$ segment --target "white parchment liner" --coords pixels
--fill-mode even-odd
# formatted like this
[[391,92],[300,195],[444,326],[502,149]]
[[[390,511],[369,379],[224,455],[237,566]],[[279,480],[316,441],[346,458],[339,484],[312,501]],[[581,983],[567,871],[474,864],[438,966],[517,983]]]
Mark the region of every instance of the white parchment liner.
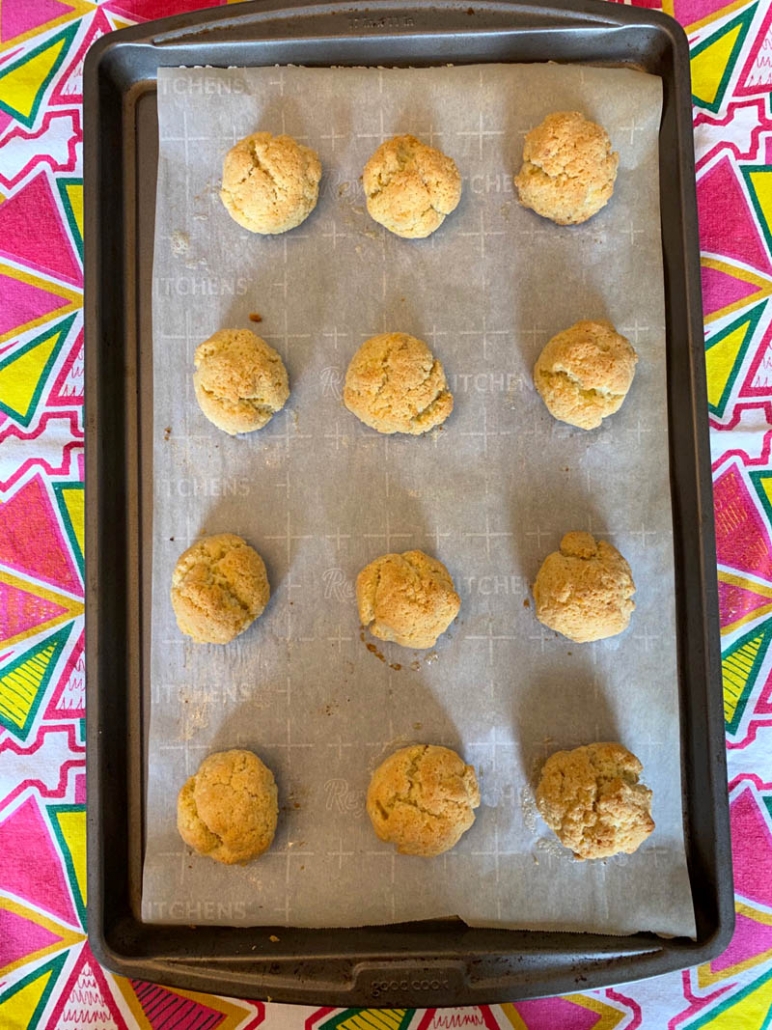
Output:
[[[483,66],[415,70],[266,68],[159,70],[160,147],[154,273],[154,505],[151,717],[143,918],[156,922],[321,926],[371,924],[457,914],[472,924],[692,935],[694,920],[683,842],[666,405],[664,311],[657,158],[661,80],[638,72],[565,66]],[[655,833],[634,856],[581,864],[560,848],[533,809],[534,773],[551,751],[597,740],[620,740],[640,757],[654,795]],[[456,747],[478,769],[483,801],[476,823],[452,852],[435,860],[401,857],[375,839],[362,805],[370,771],[393,748],[417,740]],[[175,831],[177,790],[209,751],[240,746],[253,748],[277,774],[283,809],[273,850],[247,867],[224,867],[189,853]],[[606,126],[621,159],[616,192],[608,208],[582,227],[560,228],[517,206],[512,184],[526,131],[552,110],[577,109]],[[349,358],[367,337],[383,330],[407,331],[426,340],[445,365],[456,407],[446,426],[424,438],[383,437],[365,428],[342,406],[341,387]],[[529,604],[529,587],[544,556],[577,527],[614,541],[630,562],[638,590],[631,629],[610,641],[578,646],[540,627]],[[178,632],[167,595],[174,561],[198,535],[224,531],[242,533],[265,557],[274,594],[264,616],[228,647],[195,645]],[[622,411],[589,434],[552,421],[533,388],[529,369],[549,336],[582,318],[607,317],[633,341],[640,357],[635,383]],[[460,618],[429,654],[379,644],[382,659],[361,640],[352,584],[360,568],[380,553],[419,547],[445,561],[463,598]],[[237,139],[259,128],[289,133],[317,150],[325,168],[318,208],[298,230],[273,238],[250,235],[229,218],[217,196],[222,156]],[[193,350],[217,328],[247,326],[256,311],[264,320],[253,327],[282,354],[293,389],[288,406],[260,433],[232,440],[201,415],[192,392]],[[456,159],[465,183],[461,206],[428,241],[404,241],[385,232],[367,217],[359,179],[365,161],[383,138],[406,131],[440,147]]]

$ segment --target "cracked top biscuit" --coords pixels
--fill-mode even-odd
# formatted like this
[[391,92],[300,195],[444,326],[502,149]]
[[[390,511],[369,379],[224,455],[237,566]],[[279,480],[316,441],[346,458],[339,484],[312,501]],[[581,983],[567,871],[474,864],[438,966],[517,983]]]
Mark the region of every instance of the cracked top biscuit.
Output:
[[240,537],[234,534],[224,533],[202,538],[185,551],[177,561],[172,577],[171,600],[179,629],[198,643],[226,644],[246,630],[256,618],[260,616],[268,603],[270,591],[265,565],[261,556]]
[[542,817],[564,846],[571,849],[578,859],[606,858],[619,853],[633,853],[654,830],[655,824],[651,817],[652,790],[637,782],[643,766],[638,758],[618,743],[597,743],[553,754],[544,765],[536,795],[536,802]]
[[229,150],[224,159],[220,197],[228,213],[238,224],[252,232],[262,234],[279,234],[295,228],[303,222],[316,206],[322,170],[318,155],[311,149],[287,135],[275,136],[268,132],[257,132],[242,139]]
[[230,435],[250,432],[262,428],[285,404],[289,396],[288,374],[279,354],[259,336],[247,329],[222,329],[199,345],[195,353],[194,391],[203,414],[215,425]]
[[637,354],[628,340],[617,332],[609,321],[581,321],[554,336],[545,346],[534,367],[534,383],[549,411],[556,419],[586,430],[597,428],[606,417],[619,410],[632,384],[637,361]]
[[542,123],[528,132],[525,138],[522,167],[514,180],[521,204],[560,225],[571,225],[583,223],[603,208],[612,196],[620,155],[612,151],[609,137],[605,129],[576,112],[554,112],[546,117]]
[[278,793],[273,774],[252,751],[234,749],[209,755],[201,764],[196,774],[187,780],[178,795],[177,812],[178,831],[187,845],[199,853],[224,864],[246,863],[264,853],[273,841],[278,819]]
[[533,588],[536,618],[543,624],[576,642],[588,642],[613,636],[627,629],[635,605],[632,599],[635,587],[628,563],[615,547],[603,540],[597,541],[590,533],[578,531],[565,534],[558,550],[547,556],[538,573]]
[[450,850],[475,821],[474,809],[480,805],[480,795],[474,768],[468,765],[453,751],[444,747],[423,744],[402,748],[387,758],[373,773],[367,795],[366,808],[376,834],[382,841],[395,844],[400,854],[432,857]]
[[346,407],[368,426],[384,434],[402,433],[420,435],[443,423],[453,410],[453,397],[448,387],[443,367],[423,341],[404,333],[385,333],[368,339],[354,355],[347,369],[343,397]]
[[362,625],[376,638],[419,650],[432,647],[458,614],[461,602],[448,571],[442,563],[417,549],[399,554],[386,554],[376,559],[359,572],[356,583],[357,604]]
[[459,203],[462,187],[461,177],[454,160],[437,149],[424,144],[412,135],[400,135],[387,140],[373,154],[365,166],[362,177],[368,212],[373,219],[397,236],[412,239],[425,238],[435,231]]

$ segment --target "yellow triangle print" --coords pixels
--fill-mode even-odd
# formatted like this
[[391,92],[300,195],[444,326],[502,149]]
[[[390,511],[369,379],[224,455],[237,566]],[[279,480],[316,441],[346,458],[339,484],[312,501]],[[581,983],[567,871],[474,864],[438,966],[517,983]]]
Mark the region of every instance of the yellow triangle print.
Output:
[[86,811],[58,811],[55,816],[65,843],[72,859],[72,864],[78,889],[85,909],[87,900],[86,861]]
[[38,95],[44,87],[66,44],[66,40],[60,37],[53,44],[25,62],[14,66],[4,73],[0,70],[0,103],[26,120],[30,121],[38,101]]
[[0,1025],[6,1030],[26,1030],[30,1027],[32,1018],[45,992],[54,971],[49,969],[45,974],[30,982],[0,1003]]
[[[217,1024],[217,1030],[235,1030],[243,1025],[246,1016],[251,1015],[251,1010],[246,1003],[240,1003],[234,999],[171,988],[163,988],[168,992],[193,1001],[220,1012],[225,1018]],[[119,990],[138,1027],[144,1030],[152,1030],[141,1004],[135,993],[129,980],[121,976],[113,975],[112,982]]]
[[67,197],[70,203],[79,233],[82,240],[83,236],[83,188],[82,184],[68,184],[65,189]]
[[[42,948],[18,958],[0,969],[0,978],[5,979],[11,972],[24,965],[30,964],[49,955],[72,947],[85,939],[85,934],[75,931],[53,919],[20,902],[15,901],[7,897],[0,896],[0,911],[7,911],[50,932],[59,939]],[[5,1026],[0,1017],[0,1028]]]
[[763,632],[750,640],[740,648],[726,656],[722,661],[724,706],[725,718],[727,722],[731,723],[734,717],[738,702],[742,696],[763,639]]
[[68,513],[76,540],[82,555],[84,554],[85,538],[85,497],[84,490],[80,488],[65,488],[61,490],[62,500]]
[[58,650],[56,644],[52,643],[6,674],[0,677],[0,715],[9,719],[20,729],[24,728],[30,713],[36,701],[39,689],[52,659]]
[[708,384],[708,396],[709,404],[714,408],[718,408],[738,356],[752,324],[750,320],[745,322],[711,346],[709,341],[706,353],[706,368]]
[[715,102],[736,42],[743,27],[738,23],[729,31],[722,35],[691,59],[692,95],[709,106]]
[[772,1006],[772,978],[765,977],[751,984],[735,996],[737,1000],[733,1004],[729,1003],[725,1008],[719,1003],[717,1013],[706,1022],[700,1023],[704,1030],[740,1030],[740,1028],[756,1028],[760,1030],[768,1025],[768,1019]]
[[393,1009],[387,1010],[364,1010],[353,1014],[348,1018],[336,1025],[336,1030],[400,1030],[407,1010]]
[[39,382],[62,334],[61,331],[40,341],[36,346],[29,350],[25,348],[19,357],[0,368],[0,404],[11,409],[24,418],[28,415],[33,402],[37,394]]

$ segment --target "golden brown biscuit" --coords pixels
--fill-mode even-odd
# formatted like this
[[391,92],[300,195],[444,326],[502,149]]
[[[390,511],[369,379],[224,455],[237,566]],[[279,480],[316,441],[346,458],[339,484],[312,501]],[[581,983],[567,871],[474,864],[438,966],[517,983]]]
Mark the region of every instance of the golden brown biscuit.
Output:
[[386,141],[375,151],[365,166],[362,177],[366,198],[367,209],[371,217],[397,236],[413,239],[427,237],[436,230],[459,203],[462,187],[460,174],[454,161],[440,151],[424,144],[411,135],[400,135]]
[[240,225],[252,232],[262,234],[279,234],[295,228],[303,222],[316,206],[322,170],[318,155],[288,135],[274,136],[268,132],[257,132],[238,141],[225,156],[220,197],[230,216]]
[[360,571],[356,583],[356,593],[360,619],[363,625],[376,638],[416,649],[425,649],[433,646],[459,612],[461,602],[449,573],[442,563],[417,549],[400,554],[386,554],[376,559]]
[[637,781],[643,764],[619,743],[597,743],[554,754],[545,763],[536,794],[537,805],[545,821],[561,842],[580,859],[593,859],[609,857],[618,853],[633,853],[655,828],[651,815],[652,791]]
[[197,347],[195,355],[194,391],[203,414],[215,425],[230,435],[250,432],[262,428],[284,405],[289,396],[288,374],[279,354],[261,338],[248,329],[225,329],[217,332]]
[[253,752],[235,749],[210,755],[201,764],[196,774],[187,780],[178,795],[177,814],[178,830],[186,844],[199,853],[225,864],[246,863],[264,853],[273,841],[278,819],[278,793],[273,774]]
[[588,532],[569,532],[562,539],[559,552],[552,552],[543,562],[533,587],[536,616],[543,624],[576,642],[588,642],[613,636],[627,629],[635,605],[632,599],[635,589],[629,565],[616,548],[603,540],[598,541]]
[[480,805],[480,795],[474,768],[468,765],[451,749],[433,745],[413,745],[399,750],[387,758],[373,773],[367,795],[366,808],[376,834],[382,841],[395,844],[400,854],[434,857],[453,847],[474,822],[474,809]]
[[233,534],[224,533],[202,538],[185,551],[177,561],[172,578],[171,601],[180,630],[198,643],[226,644],[245,630],[260,616],[268,603],[270,592],[265,565],[261,556],[240,537]]
[[453,397],[448,387],[443,367],[423,341],[404,333],[386,333],[367,339],[350,361],[346,375],[343,398],[347,408],[368,426],[384,434],[401,433],[420,435],[443,423],[453,410]]
[[514,180],[521,204],[561,225],[582,224],[607,204],[612,195],[620,156],[611,150],[611,142],[605,129],[576,112],[553,112],[525,136],[522,168]]
[[618,333],[609,321],[581,321],[554,336],[545,346],[534,367],[534,382],[549,411],[556,419],[586,430],[597,428],[605,417],[619,410],[632,384],[637,360],[636,352],[626,338]]

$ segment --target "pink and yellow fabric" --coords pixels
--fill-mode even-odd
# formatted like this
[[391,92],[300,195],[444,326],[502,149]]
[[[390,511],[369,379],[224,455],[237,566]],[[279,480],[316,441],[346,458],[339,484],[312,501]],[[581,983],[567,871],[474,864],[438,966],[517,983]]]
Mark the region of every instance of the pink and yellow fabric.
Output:
[[709,401],[711,415],[723,651],[724,695],[735,866],[737,930],[726,954],[705,966],[638,984],[567,997],[469,1009],[365,1011],[284,1007],[189,993],[117,978],[99,967],[86,944],[84,714],[82,191],[82,71],[84,54],[96,38],[127,24],[212,5],[211,0],[0,0],[0,1026],[8,1030],[89,1026],[102,1030],[252,1030],[425,1030],[476,1027],[502,1030],[698,1030],[760,1030],[770,1026],[772,1003],[772,320],[772,4],[759,0],[665,0],[665,9],[685,26],[691,42]]

